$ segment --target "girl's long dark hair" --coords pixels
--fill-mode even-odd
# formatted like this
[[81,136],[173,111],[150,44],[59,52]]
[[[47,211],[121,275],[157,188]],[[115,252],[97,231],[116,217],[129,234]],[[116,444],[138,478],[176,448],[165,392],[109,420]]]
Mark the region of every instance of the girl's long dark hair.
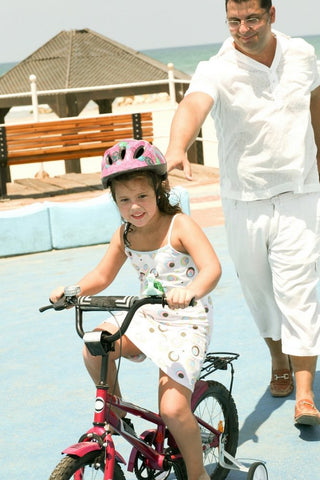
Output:
[[[129,172],[118,176],[111,180],[110,184],[110,188],[112,196],[116,203],[115,187],[116,183],[133,179],[139,177],[144,177],[148,179],[153,187],[156,197],[157,205],[160,211],[161,212],[172,216],[183,211],[178,203],[171,203],[169,199],[170,195],[170,188],[168,182],[160,176],[151,170],[147,170],[145,171]],[[131,229],[131,222],[125,222],[124,234],[123,236],[124,242],[127,247],[131,247],[127,237]]]

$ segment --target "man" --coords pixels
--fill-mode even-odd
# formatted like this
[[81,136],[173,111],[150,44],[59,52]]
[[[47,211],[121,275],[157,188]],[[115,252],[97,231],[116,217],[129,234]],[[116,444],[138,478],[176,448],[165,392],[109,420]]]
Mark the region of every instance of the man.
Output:
[[320,82],[313,48],[302,39],[293,39],[272,30],[271,26],[275,21],[275,8],[270,0],[226,0],[226,15],[231,37],[225,41],[218,54],[207,62],[200,62],[185,97],[179,106],[172,122],[169,145],[166,156],[170,169],[183,168],[187,178],[191,179],[191,171],[186,152],[195,139],[208,113],[212,111],[219,143],[220,183],[229,250],[237,271],[244,295],[261,335],[269,348],[272,362],[271,395],[279,397],[290,395],[293,390],[292,367],[295,375],[296,391],[295,423],[320,425],[320,413],[314,405],[313,383],[320,346],[320,310],[317,295],[318,275],[316,265],[319,255],[320,190],[318,169],[320,162]]

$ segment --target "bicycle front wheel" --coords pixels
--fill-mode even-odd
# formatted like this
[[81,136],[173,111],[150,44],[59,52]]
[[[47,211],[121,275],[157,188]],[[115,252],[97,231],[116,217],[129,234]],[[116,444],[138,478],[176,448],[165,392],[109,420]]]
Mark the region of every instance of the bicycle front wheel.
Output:
[[[216,429],[224,435],[224,450],[234,457],[237,449],[239,428],[237,410],[233,398],[229,395],[229,391],[221,384],[215,381],[208,381],[208,388],[200,398],[194,409],[194,413],[197,417]],[[230,471],[219,464],[219,451],[218,447],[212,447],[215,434],[200,424],[199,423],[203,447],[203,452],[204,464],[207,472],[211,479],[218,480],[224,480]]]
[[[104,476],[104,454],[100,452],[95,451],[87,454],[82,457],[76,457],[66,456],[61,460],[52,473],[49,480],[84,480],[88,479],[103,480]],[[125,480],[125,477],[121,468],[117,462],[115,465],[113,480]]]

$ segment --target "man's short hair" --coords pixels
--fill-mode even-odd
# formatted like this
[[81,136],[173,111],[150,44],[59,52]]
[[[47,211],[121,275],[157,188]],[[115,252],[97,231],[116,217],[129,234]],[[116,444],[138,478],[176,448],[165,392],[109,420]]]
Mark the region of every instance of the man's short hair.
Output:
[[[260,0],[260,6],[261,8],[266,10],[269,11],[272,6],[272,0]],[[236,3],[241,3],[249,1],[250,0],[231,0],[234,1]],[[227,5],[230,0],[225,0],[225,7],[227,11]]]

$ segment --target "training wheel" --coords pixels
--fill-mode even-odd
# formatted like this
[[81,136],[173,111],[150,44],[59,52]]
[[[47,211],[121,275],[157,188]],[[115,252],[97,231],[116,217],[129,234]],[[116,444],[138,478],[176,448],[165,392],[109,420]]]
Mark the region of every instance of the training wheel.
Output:
[[247,477],[247,480],[268,480],[268,475],[267,470],[263,462],[255,462],[250,466]]

